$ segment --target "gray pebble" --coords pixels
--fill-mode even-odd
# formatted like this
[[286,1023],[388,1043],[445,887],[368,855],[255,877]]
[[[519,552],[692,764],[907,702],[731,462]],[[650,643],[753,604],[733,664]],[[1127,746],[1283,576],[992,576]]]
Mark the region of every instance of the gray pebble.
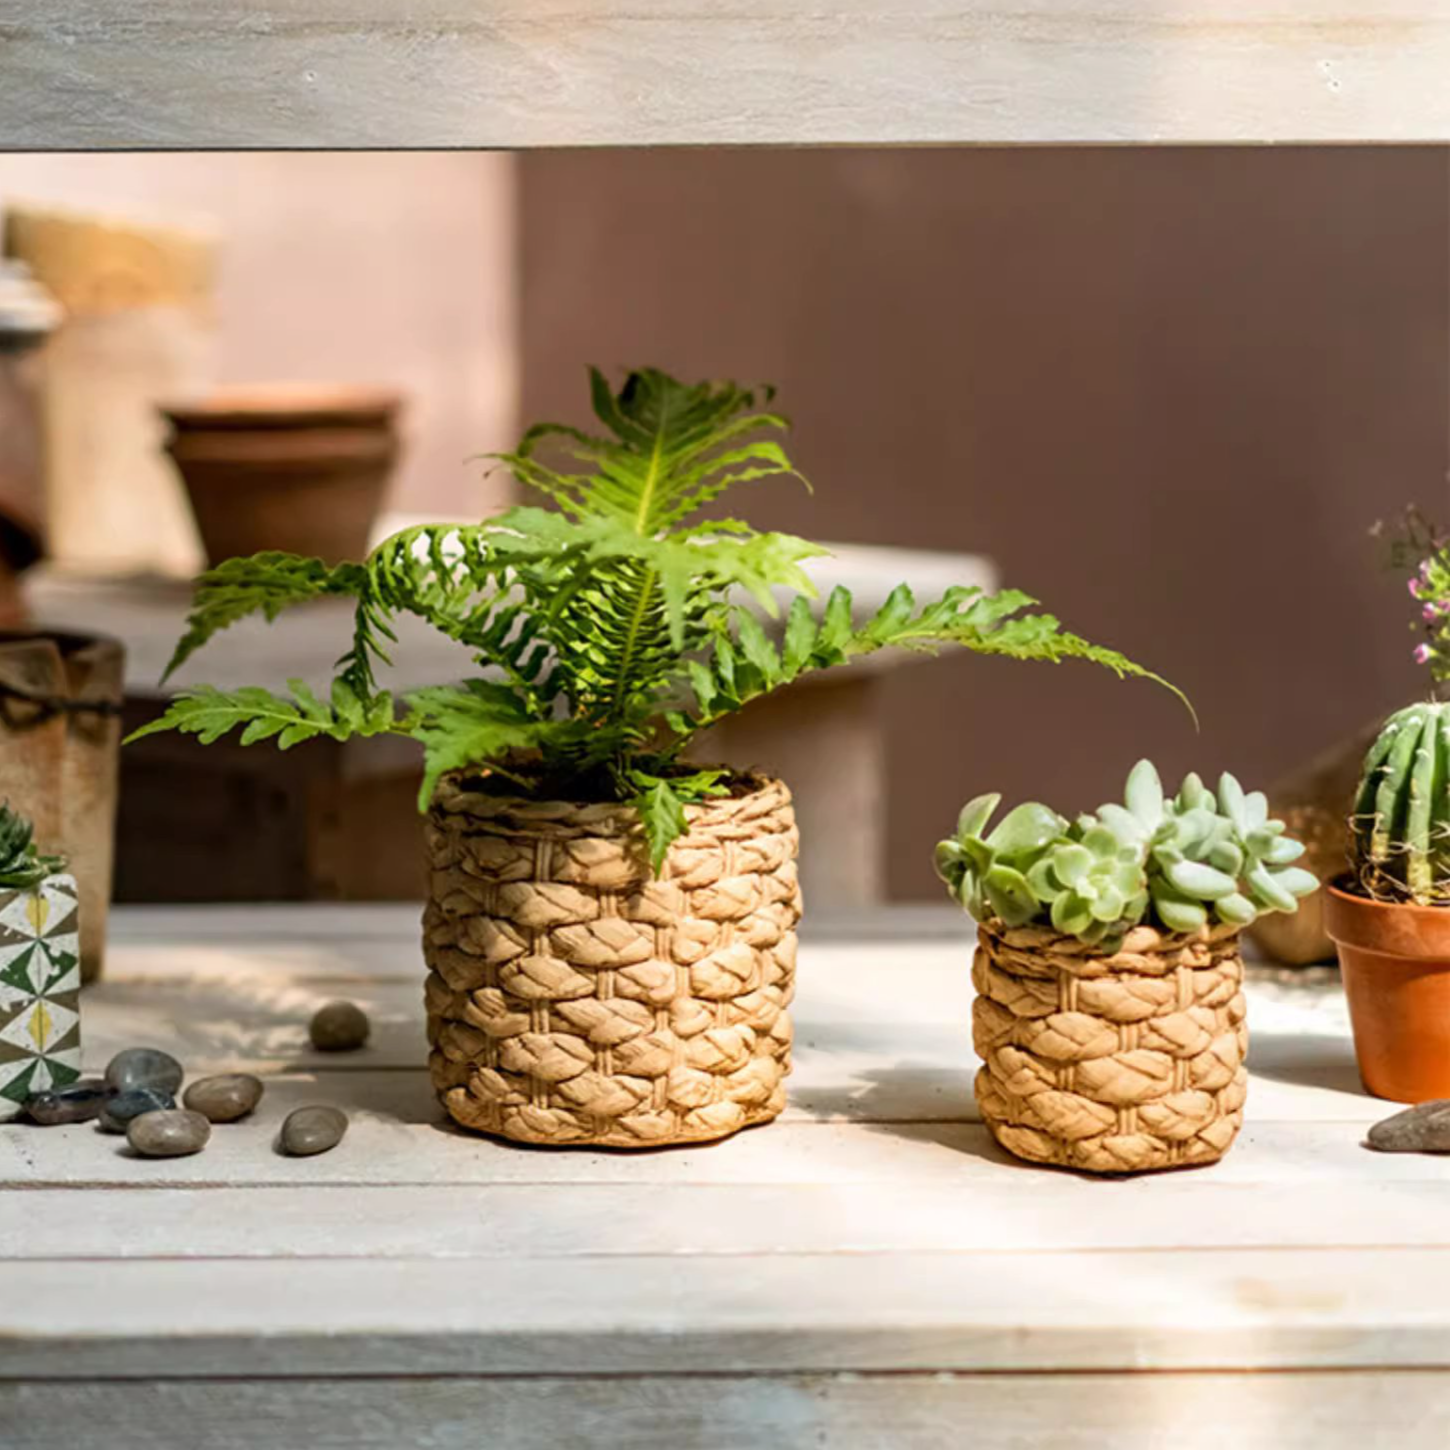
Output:
[[135,1152],[148,1157],[173,1157],[194,1154],[204,1148],[210,1137],[211,1125],[201,1113],[180,1109],[149,1111],[132,1119],[127,1129],[127,1140]]
[[1382,1151],[1442,1153],[1450,1152],[1450,1100],[1434,1100],[1419,1104],[1379,1122],[1369,1130],[1367,1141],[1369,1147]]
[[182,1064],[169,1054],[154,1048],[139,1047],[124,1050],[113,1057],[106,1068],[105,1084],[116,1092],[135,1088],[151,1088],[173,1095],[180,1089],[184,1075]]
[[129,1122],[142,1114],[175,1108],[175,1100],[171,1093],[148,1087],[139,1087],[109,1095],[99,1115],[100,1126],[109,1132],[126,1132]]
[[227,1123],[234,1122],[252,1112],[262,1096],[264,1084],[254,1075],[237,1073],[212,1076],[197,1080],[187,1088],[183,1099],[185,1107],[200,1113],[212,1123]]
[[309,1156],[330,1150],[340,1142],[346,1132],[348,1120],[345,1114],[335,1107],[315,1105],[298,1108],[288,1115],[281,1130],[280,1147],[283,1153],[292,1156]]
[[63,1087],[34,1093],[25,1099],[24,1110],[33,1123],[47,1126],[89,1121],[99,1116],[106,1103],[108,1094],[103,1082],[98,1077],[79,1080]]
[[367,1040],[370,1030],[370,1022],[366,1013],[355,1003],[345,1000],[335,1000],[324,1004],[314,1015],[309,1026],[309,1034],[313,1047],[321,1051],[345,1051],[360,1048]]

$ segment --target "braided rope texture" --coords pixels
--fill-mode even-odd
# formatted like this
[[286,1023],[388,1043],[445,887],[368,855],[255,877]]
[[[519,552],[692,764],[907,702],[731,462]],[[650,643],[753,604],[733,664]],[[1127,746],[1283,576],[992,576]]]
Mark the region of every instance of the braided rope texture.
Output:
[[1213,1163],[1228,1150],[1241,1127],[1246,1089],[1246,1008],[1237,931],[1222,926],[1173,936],[1142,925],[1129,931],[1117,953],[1105,957],[1078,940],[1038,926],[1010,929],[997,922],[980,928],[974,967],[973,1038],[983,1065],[976,1078],[975,1093],[985,1122],[1001,1146],[1023,1159],[1093,1172],[1127,1173]]
[[469,1128],[531,1144],[648,1148],[716,1139],[776,1117],[784,1106],[792,1031],[790,1013],[801,905],[796,863],[798,839],[789,791],[777,780],[757,779],[750,794],[686,807],[687,831],[672,845],[658,877],[651,877],[636,811],[625,805],[537,802],[472,793],[457,779],[444,778],[431,809],[425,835],[432,881],[424,921],[431,1078],[452,1118]]

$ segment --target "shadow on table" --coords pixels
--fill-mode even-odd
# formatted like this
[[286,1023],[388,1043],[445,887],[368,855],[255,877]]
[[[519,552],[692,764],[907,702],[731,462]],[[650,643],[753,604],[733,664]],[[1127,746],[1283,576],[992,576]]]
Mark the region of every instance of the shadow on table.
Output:
[[1351,1041],[1340,1035],[1305,1033],[1271,1033],[1255,1034],[1251,1031],[1248,1064],[1252,1076],[1300,1086],[1341,1092],[1364,1096]]

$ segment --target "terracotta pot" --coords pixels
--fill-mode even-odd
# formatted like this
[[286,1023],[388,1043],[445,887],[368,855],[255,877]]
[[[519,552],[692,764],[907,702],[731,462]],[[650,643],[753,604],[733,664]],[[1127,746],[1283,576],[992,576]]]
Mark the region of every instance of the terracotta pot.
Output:
[[284,550],[335,562],[363,557],[399,448],[395,422],[400,402],[396,394],[364,389],[293,389],[225,390],[196,403],[171,405],[161,409],[173,429],[166,446],[185,483],[209,562],[269,550]]
[[1337,946],[1349,1006],[1360,1076],[1368,1093],[1406,1104],[1450,1097],[1450,907],[1378,902],[1350,892],[1344,878],[1326,888],[1325,918],[1327,930]]

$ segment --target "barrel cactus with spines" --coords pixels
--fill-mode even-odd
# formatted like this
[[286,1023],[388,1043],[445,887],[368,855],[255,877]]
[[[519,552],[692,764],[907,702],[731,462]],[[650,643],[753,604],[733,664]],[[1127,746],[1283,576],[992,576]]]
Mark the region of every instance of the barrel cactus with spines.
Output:
[[980,796],[963,810],[956,836],[937,846],[936,867],[958,901],[980,921],[994,916],[1009,928],[1037,923],[1110,951],[1133,926],[1146,922],[1173,932],[1191,933],[1209,927],[1243,928],[1268,911],[1290,912],[1319,884],[1312,874],[1292,864],[1305,848],[1286,834],[1283,822],[1271,819],[1262,792],[1245,793],[1233,775],[1222,775],[1216,796],[1195,773],[1186,777],[1176,796],[1166,796],[1156,768],[1145,759],[1129,774],[1122,803],[1110,802],[1072,822],[1036,802],[1018,806],[990,833],[983,834],[1001,797]]
[[1390,716],[1365,759],[1352,821],[1355,874],[1362,889],[1373,898],[1426,904],[1450,901],[1450,702],[1426,702],[1412,705]]

